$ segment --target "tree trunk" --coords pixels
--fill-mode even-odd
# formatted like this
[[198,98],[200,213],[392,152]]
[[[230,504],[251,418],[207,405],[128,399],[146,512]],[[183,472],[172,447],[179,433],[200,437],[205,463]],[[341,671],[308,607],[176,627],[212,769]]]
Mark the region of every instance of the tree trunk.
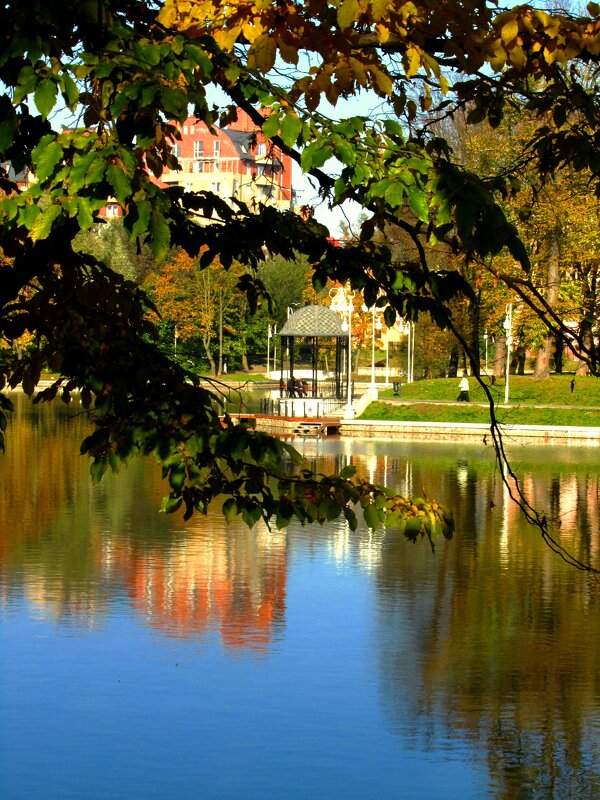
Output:
[[[560,247],[560,227],[557,225],[551,235],[547,263],[547,275],[546,298],[547,303],[551,307],[555,306],[557,301],[559,281]],[[550,374],[550,362],[554,344],[553,337],[548,333],[544,338],[543,345],[539,348],[534,369],[534,378],[549,378]]]
[[449,362],[448,369],[448,378],[456,378],[458,373],[459,359],[459,349],[457,345],[453,345],[450,352]]
[[596,321],[598,304],[597,298],[598,282],[598,265],[593,265],[587,271],[587,278],[584,283],[583,314],[579,328],[579,336],[583,345],[592,355],[591,359],[587,358],[580,361],[577,368],[577,375],[587,375],[590,371],[590,365],[588,362],[591,360],[592,371],[595,370],[596,361],[595,348],[593,336],[593,329]]
[[560,334],[556,334],[554,341],[554,370],[556,374],[563,374],[564,356],[564,337]]
[[504,377],[506,372],[506,360],[507,352],[506,337],[504,335],[496,337],[494,367],[493,374],[496,379]]
[[519,344],[515,351],[515,358],[516,364],[515,373],[519,375],[524,375],[525,371],[526,353],[525,347],[521,344]]
[[210,367],[211,375],[216,376],[217,374],[217,366],[214,358],[210,348],[210,343],[211,339],[207,336],[202,336],[202,342]]
[[222,293],[220,293],[218,300],[218,348],[219,346],[218,355],[218,370],[217,374],[220,375],[223,373],[223,318],[224,306]]

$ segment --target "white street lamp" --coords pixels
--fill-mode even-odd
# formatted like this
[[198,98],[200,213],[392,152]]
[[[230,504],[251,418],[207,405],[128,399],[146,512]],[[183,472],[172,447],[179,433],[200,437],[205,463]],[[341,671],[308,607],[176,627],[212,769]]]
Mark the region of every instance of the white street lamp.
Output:
[[355,412],[352,402],[352,386],[351,382],[352,364],[352,325],[353,301],[355,293],[346,287],[333,287],[329,293],[332,300],[331,305],[332,309],[343,315],[342,331],[347,332],[348,336],[347,381],[347,403],[344,409],[344,418],[355,418]]
[[488,334],[487,329],[485,329],[483,337],[484,338],[485,348],[485,372],[487,376],[488,368]]
[[503,325],[505,330],[506,340],[506,368],[505,391],[504,403],[507,404],[509,397],[509,384],[510,362],[510,355],[512,340],[512,304],[508,304],[506,307],[506,316]]
[[401,330],[407,337],[407,383],[412,383],[414,379],[414,323],[410,321],[403,321],[402,324]]
[[362,309],[364,312],[371,311],[372,315],[372,326],[371,359],[371,380],[370,387],[372,391],[376,391],[375,359],[375,341],[376,319],[376,308],[374,304],[370,309],[363,303]]
[[268,325],[267,338],[267,378],[270,378],[270,343],[272,335],[272,330],[270,322]]
[[[389,330],[386,326],[385,347],[385,383],[386,389],[389,385]],[[383,328],[383,325],[380,317],[377,317],[376,328],[380,333],[380,336]]]

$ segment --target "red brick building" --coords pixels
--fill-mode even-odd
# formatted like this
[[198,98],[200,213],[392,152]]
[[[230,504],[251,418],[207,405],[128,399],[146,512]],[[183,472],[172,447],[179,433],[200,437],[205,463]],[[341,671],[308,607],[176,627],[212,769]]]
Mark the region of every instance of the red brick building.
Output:
[[215,133],[211,133],[204,124],[190,117],[180,126],[181,140],[174,147],[180,166],[179,170],[165,169],[159,181],[162,185],[179,185],[190,191],[211,191],[227,201],[236,198],[247,203],[251,208],[254,201],[271,204],[283,210],[294,208],[294,194],[292,188],[292,166],[290,157],[282,153],[280,149],[265,139],[260,131],[245,112],[238,110],[238,119]]

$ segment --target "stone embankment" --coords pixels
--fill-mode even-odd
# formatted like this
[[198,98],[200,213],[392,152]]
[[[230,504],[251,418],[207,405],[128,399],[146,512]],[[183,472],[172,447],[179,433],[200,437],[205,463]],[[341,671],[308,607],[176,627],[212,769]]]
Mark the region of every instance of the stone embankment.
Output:
[[[324,434],[339,434],[344,437],[422,441],[440,441],[491,442],[491,433],[489,424],[464,423],[389,421],[324,419]],[[502,425],[500,428],[506,444],[515,441],[522,445],[528,444],[539,445],[600,446],[600,428],[591,427],[517,425]],[[293,437],[301,420],[257,415],[255,419],[256,429],[275,435]]]

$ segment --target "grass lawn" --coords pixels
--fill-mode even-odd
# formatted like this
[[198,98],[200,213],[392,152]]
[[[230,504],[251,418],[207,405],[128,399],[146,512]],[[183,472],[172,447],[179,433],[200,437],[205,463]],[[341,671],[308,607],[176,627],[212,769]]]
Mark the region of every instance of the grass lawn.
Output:
[[[453,405],[414,403],[392,404],[379,401],[370,404],[360,419],[369,420],[381,420],[427,422],[454,422],[489,423],[489,411],[484,407],[467,404]],[[562,425],[600,427],[600,410],[584,409],[568,409],[536,408],[523,406],[518,408],[497,409],[497,418],[502,424],[543,425]]]
[[[506,424],[567,425],[600,427],[600,380],[589,377],[576,377],[573,392],[571,386],[572,375],[552,376],[547,380],[538,380],[528,376],[511,376],[509,384],[509,405],[504,408],[504,382],[489,387],[496,403],[502,406],[496,409],[498,420]],[[470,377],[470,392],[471,404],[454,404],[458,395],[458,379],[441,379],[418,381],[412,384],[404,384],[401,388],[402,403],[392,403],[380,402],[393,397],[393,390],[380,390],[380,401],[370,405],[361,418],[380,420],[487,423],[490,419],[488,409],[474,404],[487,402],[484,392],[474,379]],[[533,408],[537,404],[551,407],[547,408]],[[550,406],[566,406],[569,408],[554,408]],[[585,406],[597,406],[596,410]]]
[[[532,404],[578,406],[600,406],[600,380],[593,377],[576,377],[568,375],[555,375],[546,380],[536,379],[530,376],[510,376],[509,385],[509,405]],[[420,401],[456,401],[458,394],[459,378],[424,380],[401,385],[401,396],[403,400]],[[472,402],[487,402],[484,392],[472,376],[469,380],[470,386],[470,397]],[[496,403],[504,403],[504,381],[499,381],[494,387],[487,382]],[[380,398],[393,397],[393,389],[380,390]],[[575,382],[573,391],[570,390],[573,377]]]

